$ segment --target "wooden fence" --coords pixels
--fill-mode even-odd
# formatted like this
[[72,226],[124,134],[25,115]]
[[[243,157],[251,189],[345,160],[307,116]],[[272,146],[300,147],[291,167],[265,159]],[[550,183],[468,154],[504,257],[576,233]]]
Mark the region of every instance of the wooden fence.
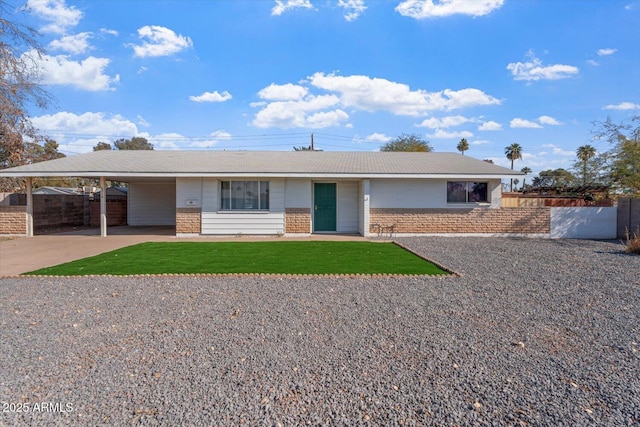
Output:
[[617,230],[618,238],[625,238],[627,230],[633,232],[640,230],[640,198],[634,198],[622,197],[618,199],[617,222]]

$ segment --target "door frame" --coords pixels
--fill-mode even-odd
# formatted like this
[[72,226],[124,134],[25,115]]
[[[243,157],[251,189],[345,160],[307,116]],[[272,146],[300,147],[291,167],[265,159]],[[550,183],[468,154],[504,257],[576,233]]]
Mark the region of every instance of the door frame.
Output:
[[[328,234],[333,233],[337,233],[338,223],[338,193],[339,187],[337,181],[312,181],[312,233]],[[315,208],[316,204],[315,199],[315,184],[334,184],[336,189],[335,194],[335,230],[330,230],[316,231]]]

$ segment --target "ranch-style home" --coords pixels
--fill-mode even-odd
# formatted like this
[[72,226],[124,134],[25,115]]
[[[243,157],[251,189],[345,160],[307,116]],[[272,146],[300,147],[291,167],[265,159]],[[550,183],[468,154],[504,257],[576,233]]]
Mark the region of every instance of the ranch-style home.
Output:
[[[82,177],[100,179],[103,195],[108,180],[128,183],[127,223],[131,226],[175,225],[176,236],[207,235],[307,235],[313,233],[356,233],[367,237],[381,232],[405,235],[444,233],[530,235],[549,233],[549,211],[543,208],[501,208],[501,180],[521,176],[519,172],[455,153],[276,151],[114,151],[105,150],[1,170],[0,176],[27,178],[26,235],[32,235],[31,186],[33,177]],[[101,235],[107,235],[105,200],[101,198]]]

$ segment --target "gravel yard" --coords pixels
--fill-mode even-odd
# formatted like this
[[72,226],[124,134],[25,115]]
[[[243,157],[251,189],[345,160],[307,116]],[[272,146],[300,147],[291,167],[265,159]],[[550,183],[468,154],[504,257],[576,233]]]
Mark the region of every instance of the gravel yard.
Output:
[[460,278],[340,278],[318,277],[291,278],[255,277],[200,278],[188,277],[90,278],[61,279],[30,278],[0,279],[0,425],[437,425],[638,425],[640,421],[640,256],[623,255],[620,243],[587,241],[480,238],[404,238],[399,241],[462,274]]

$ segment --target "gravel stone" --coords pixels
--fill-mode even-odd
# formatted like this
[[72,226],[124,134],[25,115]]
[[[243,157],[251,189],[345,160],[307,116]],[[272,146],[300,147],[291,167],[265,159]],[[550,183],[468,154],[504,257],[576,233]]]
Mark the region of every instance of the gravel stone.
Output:
[[[434,425],[547,425],[551,426],[628,425],[640,424],[640,257],[624,254],[620,242],[529,239],[423,237],[397,239],[413,250],[456,271],[462,277],[294,277],[244,276],[225,277],[175,276],[56,278],[7,278],[0,281],[0,425],[253,425],[276,426],[307,425]],[[15,412],[18,404],[29,405],[29,412]],[[41,410],[47,402],[54,410]]]

